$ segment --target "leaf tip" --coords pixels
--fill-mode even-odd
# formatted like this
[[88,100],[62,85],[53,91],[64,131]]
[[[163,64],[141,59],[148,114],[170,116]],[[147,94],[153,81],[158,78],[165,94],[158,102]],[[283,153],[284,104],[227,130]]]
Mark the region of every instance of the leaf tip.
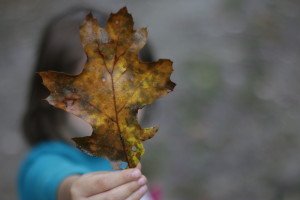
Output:
[[86,17],[86,20],[90,20],[94,18],[92,12],[90,11]]
[[47,75],[47,72],[36,72],[42,79],[43,84],[44,83]]
[[127,7],[125,6],[118,11],[121,12],[127,13],[128,11]]

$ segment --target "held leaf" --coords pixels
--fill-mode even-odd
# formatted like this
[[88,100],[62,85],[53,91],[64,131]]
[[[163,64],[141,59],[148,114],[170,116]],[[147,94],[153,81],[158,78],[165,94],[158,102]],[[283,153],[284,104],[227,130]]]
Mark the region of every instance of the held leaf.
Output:
[[52,105],[80,117],[92,126],[93,132],[91,136],[77,138],[73,138],[78,148],[89,155],[103,157],[107,158],[112,161],[123,161],[128,163],[128,167],[133,168],[138,164],[144,152],[144,148],[142,142],[154,136],[159,127],[143,128],[138,124],[137,117],[137,111],[147,104],[151,104],[155,100],[173,90],[175,84],[169,79],[172,72],[172,61],[165,59],[161,59],[156,62],[143,62],[139,60],[138,53],[146,43],[147,35],[147,28],[133,29],[133,21],[132,16],[128,13],[126,8],[122,8],[115,14],[111,14],[107,24],[104,28],[99,27],[97,20],[91,14],[87,15],[83,24],[80,28],[80,35],[83,47],[87,55],[87,61],[81,74],[74,76],[59,72],[50,71],[46,72],[39,72],[44,84],[50,91],[47,101]]

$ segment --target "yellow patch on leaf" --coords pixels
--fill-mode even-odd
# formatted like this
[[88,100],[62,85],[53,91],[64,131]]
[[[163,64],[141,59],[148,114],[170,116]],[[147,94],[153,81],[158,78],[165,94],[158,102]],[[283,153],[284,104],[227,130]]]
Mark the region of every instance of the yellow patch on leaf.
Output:
[[105,157],[112,161],[123,161],[128,163],[128,167],[133,168],[138,164],[145,150],[141,142],[154,136],[159,127],[143,128],[138,124],[137,117],[137,111],[147,104],[151,104],[155,100],[173,90],[175,84],[169,79],[172,72],[172,61],[165,59],[161,59],[156,62],[143,62],[139,60],[138,53],[146,43],[147,37],[147,28],[133,29],[133,21],[132,16],[128,13],[126,8],[122,8],[115,14],[111,14],[107,24],[105,28],[99,27],[97,19],[93,18],[92,14],[87,15],[83,24],[80,28],[80,35],[83,47],[87,55],[87,61],[81,74],[74,76],[59,72],[50,71],[46,72],[38,72],[43,80],[43,84],[50,90],[50,94],[47,99],[50,104],[56,107],[67,111],[81,118],[90,124],[93,128],[93,132],[91,136],[77,138],[73,138],[79,149],[88,154],[94,156]]

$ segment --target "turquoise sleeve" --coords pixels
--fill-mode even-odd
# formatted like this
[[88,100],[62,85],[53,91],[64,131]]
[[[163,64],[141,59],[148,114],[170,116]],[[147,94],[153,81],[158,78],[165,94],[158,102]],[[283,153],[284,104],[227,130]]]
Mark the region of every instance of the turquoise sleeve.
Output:
[[[57,196],[57,192],[60,184],[66,177],[76,174],[83,174],[96,171],[111,171],[112,169],[108,160],[98,157],[92,157],[85,154],[68,144],[60,142],[45,142],[33,148],[25,159],[20,169],[18,177],[18,191],[20,200],[56,200]],[[121,165],[124,169],[126,166],[126,162]]]
[[59,156],[49,154],[51,155],[43,155],[42,157],[38,158],[31,162],[27,162],[23,168],[20,175],[20,179],[19,186],[20,190],[19,193],[22,200],[55,200],[57,196],[57,192],[59,185],[63,179],[73,174],[82,174],[90,171],[84,167],[75,165],[71,162]]

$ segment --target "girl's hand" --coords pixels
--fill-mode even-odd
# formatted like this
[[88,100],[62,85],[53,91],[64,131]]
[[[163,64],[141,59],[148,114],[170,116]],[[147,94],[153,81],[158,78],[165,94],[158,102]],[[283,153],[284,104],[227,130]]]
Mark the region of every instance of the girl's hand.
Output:
[[82,175],[74,175],[67,178],[63,181],[59,188],[58,196],[58,200],[137,200],[141,199],[147,190],[146,181],[147,183],[146,177],[142,175],[140,170],[140,166],[134,169],[128,169],[120,171],[110,172],[95,172]]

